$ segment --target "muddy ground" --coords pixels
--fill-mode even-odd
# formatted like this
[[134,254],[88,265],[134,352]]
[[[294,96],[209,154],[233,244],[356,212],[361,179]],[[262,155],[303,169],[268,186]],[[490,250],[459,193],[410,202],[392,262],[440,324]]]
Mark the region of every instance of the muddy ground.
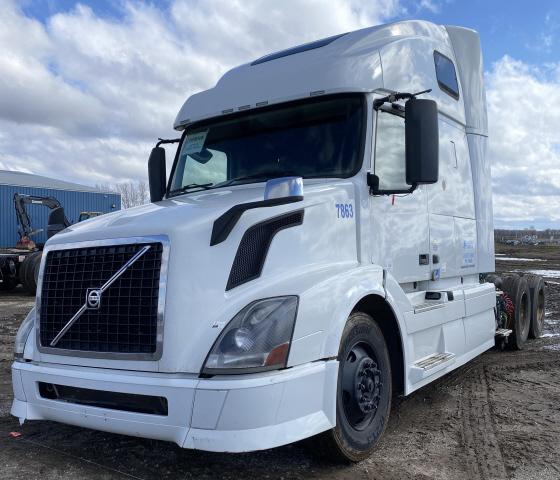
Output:
[[[310,455],[307,445],[297,444],[263,452],[232,455],[181,450],[173,444],[93,431],[50,422],[28,422],[22,427],[10,416],[11,392],[10,364],[13,340],[18,326],[34,301],[20,292],[10,295],[0,292],[0,478],[30,479],[79,478],[84,479],[135,478],[140,479],[163,478],[245,479],[250,478],[284,479],[295,478],[356,479],[560,479],[560,249],[541,247],[498,247],[498,271],[535,269],[553,271],[549,276],[545,338],[531,341],[523,352],[502,352],[491,350],[463,367],[406,398],[395,398],[389,426],[376,453],[369,460],[353,466],[332,465]],[[22,433],[17,437],[10,436],[10,432]],[[527,260],[507,260],[514,257]]]

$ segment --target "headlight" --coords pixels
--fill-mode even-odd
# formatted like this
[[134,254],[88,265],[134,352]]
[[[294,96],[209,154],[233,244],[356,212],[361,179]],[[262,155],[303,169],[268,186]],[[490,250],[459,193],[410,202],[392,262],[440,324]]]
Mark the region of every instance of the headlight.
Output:
[[35,318],[35,307],[29,313],[25,319],[20,326],[16,335],[15,340],[14,357],[17,359],[22,359],[24,352],[26,343],[30,333],[33,327]]
[[243,373],[282,368],[286,366],[298,305],[298,296],[286,296],[258,300],[243,308],[229,323],[224,329],[214,344],[206,360],[202,373],[210,374],[227,373]]

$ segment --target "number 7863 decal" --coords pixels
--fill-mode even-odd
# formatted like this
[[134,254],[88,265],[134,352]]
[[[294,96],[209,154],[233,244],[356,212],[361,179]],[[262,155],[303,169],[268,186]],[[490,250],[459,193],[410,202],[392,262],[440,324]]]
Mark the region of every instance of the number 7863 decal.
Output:
[[353,218],[354,216],[353,205],[351,204],[337,203],[335,206],[337,210],[337,218]]

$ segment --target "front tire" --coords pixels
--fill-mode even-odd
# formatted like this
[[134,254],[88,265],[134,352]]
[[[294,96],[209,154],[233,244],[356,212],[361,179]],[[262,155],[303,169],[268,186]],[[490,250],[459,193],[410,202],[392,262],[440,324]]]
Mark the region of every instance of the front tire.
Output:
[[356,312],[350,315],[343,333],[338,357],[339,365],[337,396],[337,422],[336,427],[320,436],[322,453],[335,460],[345,462],[358,462],[370,456],[378,443],[387,425],[390,412],[392,391],[390,360],[387,347],[381,330],[371,316],[361,312]]

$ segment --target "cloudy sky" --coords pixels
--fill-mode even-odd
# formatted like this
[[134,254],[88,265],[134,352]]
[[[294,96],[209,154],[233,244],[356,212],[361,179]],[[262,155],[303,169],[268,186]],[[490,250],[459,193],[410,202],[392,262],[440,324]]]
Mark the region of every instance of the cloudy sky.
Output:
[[560,227],[560,6],[556,0],[525,1],[447,0],[171,0],[161,1],[109,0],[0,0],[0,168],[33,172],[91,185],[145,179],[148,153],[156,138],[174,136],[171,126],[181,104],[189,94],[213,86],[221,74],[233,66],[250,61],[266,53],[325,36],[400,19],[421,18],[444,24],[456,24],[476,28],[481,34],[485,59],[494,185],[494,206],[497,226]]

